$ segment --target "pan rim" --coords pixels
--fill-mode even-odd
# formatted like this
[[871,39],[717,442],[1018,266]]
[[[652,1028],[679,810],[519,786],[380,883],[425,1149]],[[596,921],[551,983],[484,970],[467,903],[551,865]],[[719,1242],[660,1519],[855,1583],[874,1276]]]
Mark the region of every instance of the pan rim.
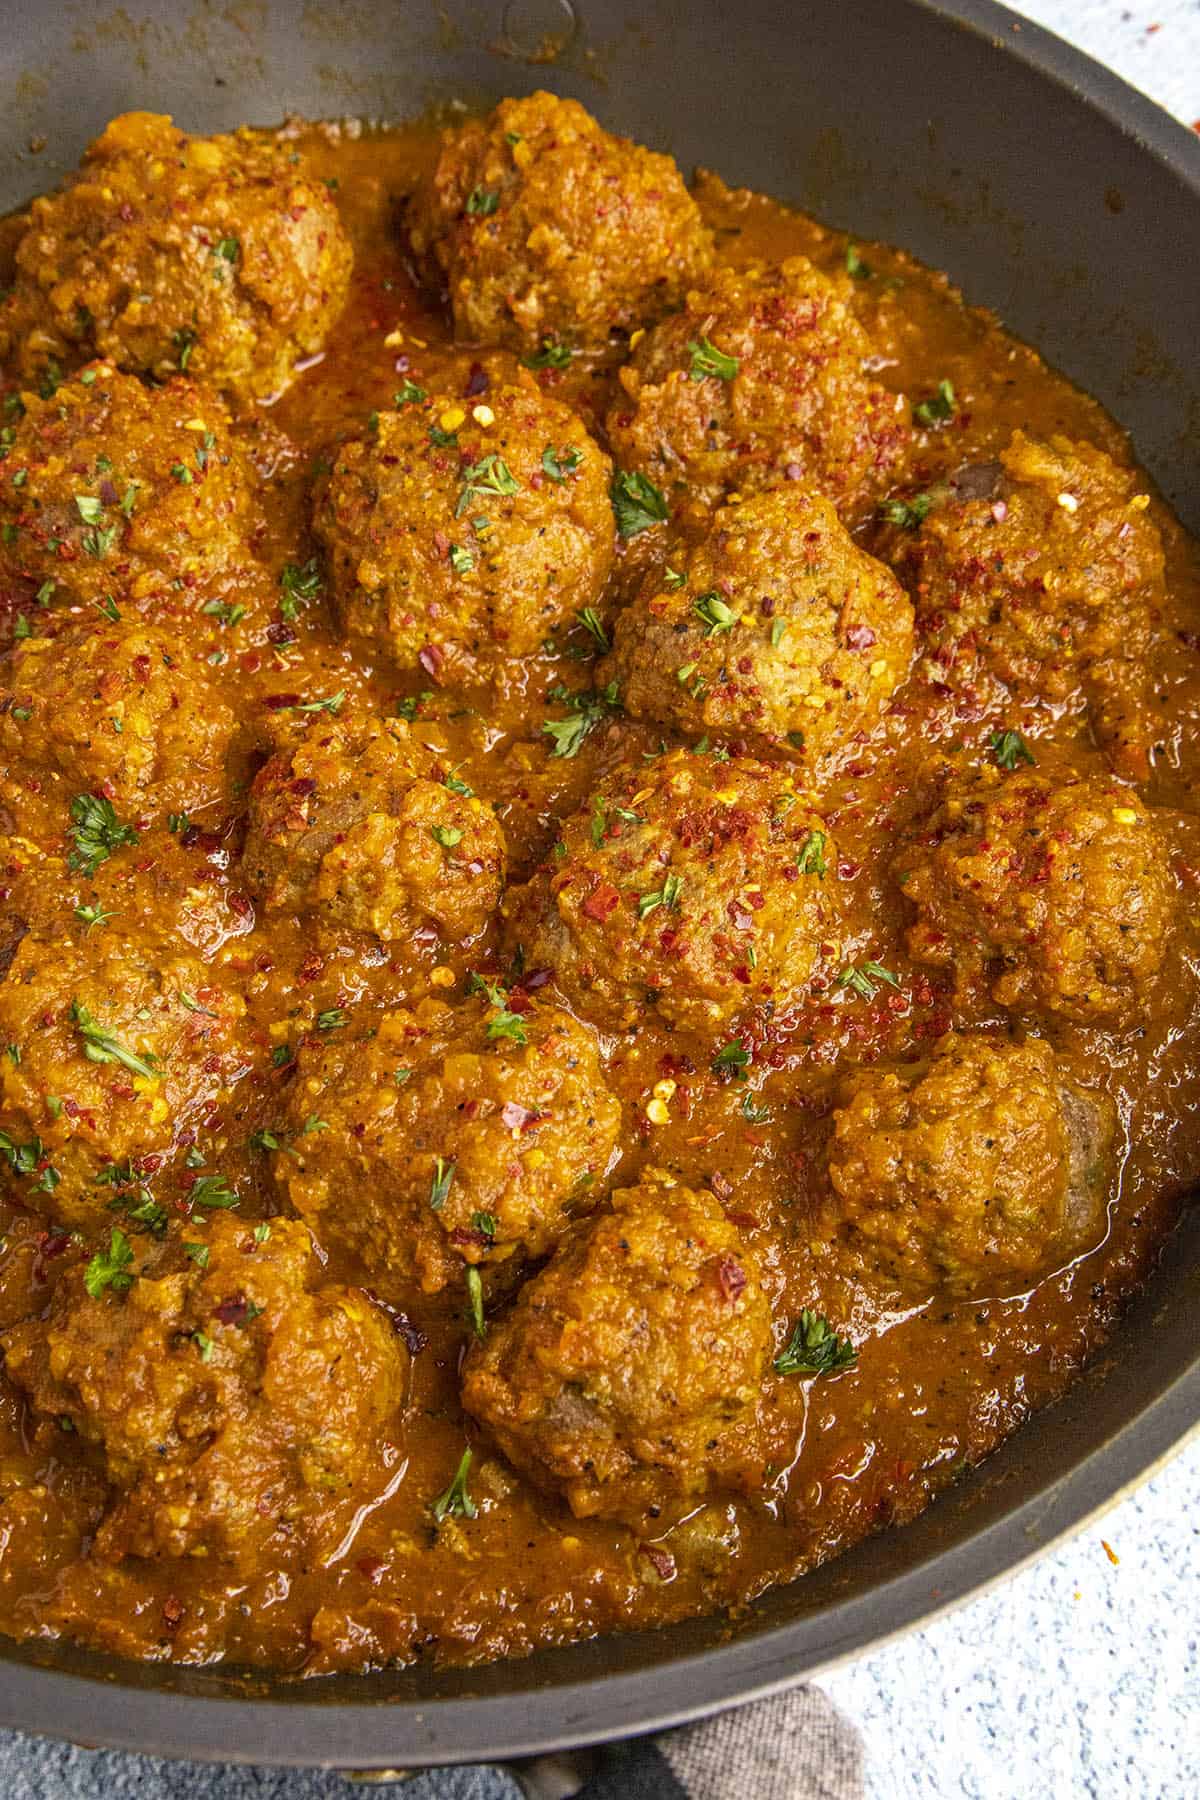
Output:
[[[325,1699],[320,1680],[282,1684],[270,1698],[236,1698],[127,1684],[132,1670],[149,1680],[146,1668],[115,1657],[93,1659],[102,1673],[84,1674],[22,1660],[31,1650],[0,1643],[0,1724],[36,1735],[143,1754],[215,1762],[361,1770],[499,1761],[662,1730],[778,1691],[926,1624],[1025,1567],[1148,1478],[1200,1430],[1200,1358],[1064,1474],[1047,1474],[1035,1491],[1001,1517],[859,1594],[831,1603],[830,1631],[815,1645],[827,1609],[649,1666],[486,1696],[454,1695],[427,1700]],[[1166,170],[1200,203],[1200,139],[1136,88],[1046,28],[992,0],[906,0],[910,7],[980,39],[1085,105]]]

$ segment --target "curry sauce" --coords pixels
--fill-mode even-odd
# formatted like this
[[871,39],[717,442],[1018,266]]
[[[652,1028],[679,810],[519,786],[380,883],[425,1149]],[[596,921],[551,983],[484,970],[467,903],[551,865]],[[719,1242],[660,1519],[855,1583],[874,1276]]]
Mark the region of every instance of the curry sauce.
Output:
[[[503,221],[536,174],[537,113],[450,130],[292,125],[244,150],[254,166],[192,168],[174,204],[215,219],[201,249],[156,220],[112,292],[106,250],[66,262],[93,225],[47,212],[23,227],[7,310],[0,575],[8,659],[0,724],[4,1233],[0,1265],[0,1628],[17,1637],[64,1635],[133,1658],[257,1665],[308,1675],[426,1658],[470,1663],[741,1605],[925,1505],[1071,1381],[1147,1274],[1199,1165],[1196,951],[1200,600],[1195,552],[1107,415],[934,271],[701,172],[691,193],[589,138],[552,197],[566,239],[610,154],[646,268],[598,223],[588,267],[562,256],[517,305]],[[137,157],[176,155],[162,124],[126,126],[87,179],[142,219]],[[194,303],[156,284],[166,255],[204,292]],[[282,190],[295,238],[271,237]]]

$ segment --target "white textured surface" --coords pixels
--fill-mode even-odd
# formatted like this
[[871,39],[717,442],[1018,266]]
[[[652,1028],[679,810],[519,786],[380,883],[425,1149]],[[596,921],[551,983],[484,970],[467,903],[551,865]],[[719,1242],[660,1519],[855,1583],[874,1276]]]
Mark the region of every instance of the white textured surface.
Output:
[[[821,1684],[859,1724],[866,1738],[870,1800],[1126,1800],[1198,1800],[1200,1786],[1200,1441],[1101,1523],[988,1595],[932,1626],[829,1677]],[[1190,125],[1200,121],[1200,0],[1027,0],[1020,10],[1107,64]],[[1120,1558],[1116,1567],[1107,1559],[1102,1537]]]
[[[1100,1523],[990,1593],[931,1626],[826,1678],[820,1684],[858,1724],[865,1736],[870,1800],[1072,1800],[1076,1795],[1103,1800],[1195,1800],[1200,1793],[1200,1583],[1200,1442],[1195,1442],[1141,1491],[1112,1510]],[[1102,1541],[1108,1542],[1120,1563],[1111,1564]]]

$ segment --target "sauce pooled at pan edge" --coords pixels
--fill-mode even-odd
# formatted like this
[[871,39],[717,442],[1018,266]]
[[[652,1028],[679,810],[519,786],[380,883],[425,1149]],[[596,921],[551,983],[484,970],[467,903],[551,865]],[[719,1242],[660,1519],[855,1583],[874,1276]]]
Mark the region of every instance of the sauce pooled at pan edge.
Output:
[[198,139],[147,113],[116,119],[65,185],[7,225],[0,541],[5,653],[0,700],[0,1345],[0,1628],[17,1637],[62,1635],[127,1656],[320,1673],[425,1658],[468,1663],[740,1605],[925,1504],[1069,1383],[1148,1271],[1197,1168],[1196,787],[1200,649],[1195,552],[1101,409],[904,253],[846,239],[768,200],[609,136],[577,104],[538,94],[437,133],[324,126]]

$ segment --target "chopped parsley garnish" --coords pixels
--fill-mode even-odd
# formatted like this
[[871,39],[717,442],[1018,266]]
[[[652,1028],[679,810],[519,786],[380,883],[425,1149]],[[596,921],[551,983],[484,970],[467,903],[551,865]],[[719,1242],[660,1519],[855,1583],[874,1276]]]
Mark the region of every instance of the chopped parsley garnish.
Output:
[[75,502],[80,518],[85,524],[98,525],[102,523],[103,517],[103,504],[99,499],[92,496],[76,494]]
[[184,1242],[183,1248],[188,1257],[202,1270],[208,1266],[210,1255],[210,1245],[198,1242]]
[[422,403],[428,396],[427,390],[406,378],[401,387],[393,394],[393,405],[398,408],[405,405]]
[[923,492],[918,494],[910,501],[895,499],[885,502],[880,509],[882,517],[888,522],[899,527],[912,530],[917,529],[928,515],[933,505],[932,495]]
[[224,237],[218,243],[214,253],[225,261],[234,264],[238,259],[240,252],[240,243],[237,237]]
[[202,1362],[207,1363],[211,1360],[214,1346],[211,1337],[201,1329],[197,1328],[192,1333],[192,1338],[198,1348]]
[[348,1022],[348,1016],[342,1008],[333,1008],[318,1012],[314,1021],[316,1030],[326,1032],[343,1028]]
[[251,1135],[248,1141],[250,1149],[264,1153],[275,1151],[283,1151],[287,1149],[286,1140],[281,1134],[269,1128],[264,1128]]
[[230,627],[236,626],[246,614],[246,607],[240,604],[224,602],[214,599],[207,602],[202,609],[204,614],[216,618],[223,626]]
[[450,771],[443,779],[441,785],[451,793],[468,799],[474,797],[474,790],[464,781],[460,778],[456,769]]
[[177,462],[171,466],[171,475],[182,485],[193,485],[193,473],[185,464]]
[[431,1211],[438,1212],[443,1209],[454,1179],[456,1165],[454,1161],[446,1161],[440,1156],[435,1158],[435,1165],[431,1185],[429,1203]]
[[625,541],[668,518],[668,508],[663,495],[644,475],[636,471],[617,471],[610,486],[610,496],[619,535]]
[[474,566],[474,556],[471,551],[457,544],[452,543],[449,548],[449,560],[451,567],[456,574],[464,574],[470,572]]
[[279,578],[282,594],[279,610],[282,617],[289,622],[294,622],[301,606],[315,599],[321,591],[322,582],[317,560],[314,556],[301,565],[289,563],[284,566]]
[[669,910],[679,910],[681,902],[682,879],[675,875],[667,875],[661,889],[639,896],[637,908],[639,920],[644,920],[658,908],[663,907]]
[[467,1484],[473,1457],[472,1451],[468,1448],[463,1453],[453,1478],[448,1486],[431,1504],[431,1514],[438,1525],[448,1516],[472,1519],[477,1517],[478,1510],[468,1491]]
[[107,1250],[98,1250],[87,1265],[84,1275],[85,1288],[91,1298],[98,1299],[110,1287],[115,1294],[127,1291],[135,1278],[129,1266],[133,1263],[133,1250],[126,1237],[119,1227],[113,1226]]
[[845,260],[846,271],[854,280],[867,280],[871,278],[873,272],[869,264],[862,258],[856,245],[848,242],[846,249]]
[[617,805],[609,805],[601,795],[595,795],[592,802],[592,816],[590,824],[590,832],[592,843],[599,849],[611,829],[610,821],[616,819],[625,824],[636,825],[644,822],[644,818],[634,810]]
[[774,1362],[775,1371],[782,1375],[802,1374],[813,1375],[831,1374],[853,1366],[857,1359],[857,1351],[848,1338],[838,1337],[824,1316],[808,1308],[802,1310],[786,1344]]
[[732,631],[740,616],[732,610],[716,591],[708,591],[693,602],[693,610],[707,628],[707,636],[711,637]]
[[501,1011],[487,1023],[487,1036],[490,1041],[509,1040],[522,1046],[528,1043],[527,1028],[521,1015],[511,1012],[505,1003]]
[[743,1097],[740,1110],[743,1118],[749,1123],[755,1125],[763,1123],[770,1118],[770,1108],[756,1104],[749,1090]]
[[58,1171],[46,1159],[46,1152],[40,1139],[36,1137],[23,1144],[18,1143],[6,1132],[0,1131],[0,1154],[8,1163],[14,1175],[30,1178],[38,1176],[34,1191],[53,1192],[61,1179]]
[[230,1188],[224,1176],[216,1174],[197,1176],[187,1197],[192,1207],[225,1210],[239,1206],[239,1195]]
[[847,965],[836,978],[836,985],[849,989],[868,1001],[876,997],[880,982],[899,990],[901,983],[896,974],[874,961],[866,961],[861,966]]
[[152,1080],[158,1078],[157,1058],[152,1055],[140,1056],[103,1029],[85,1005],[77,1000],[71,1004],[70,1017],[83,1041],[83,1052],[88,1061],[98,1064],[117,1063],[136,1076]]
[[95,529],[85,534],[82,540],[82,546],[87,554],[97,559],[103,559],[114,546],[119,528],[115,525],[106,529]]
[[561,485],[566,481],[568,475],[578,470],[583,462],[582,452],[573,446],[568,445],[555,450],[552,445],[547,445],[543,451],[541,459],[541,467],[550,480]]
[[946,423],[954,417],[956,410],[956,397],[954,387],[948,379],[942,379],[939,383],[935,394],[920,402],[913,408],[914,418],[921,424],[932,428]]
[[580,625],[590,634],[601,652],[607,652],[611,646],[609,637],[603,622],[594,607],[586,606],[578,611],[577,616]]
[[431,834],[435,842],[445,851],[451,851],[462,841],[463,831],[456,827],[438,824],[431,827]]
[[185,1009],[193,1013],[210,1018],[218,1018],[218,1014],[212,1010],[200,1004],[193,994],[182,988],[178,990],[178,999]]
[[111,918],[115,918],[118,914],[105,912],[103,905],[76,905],[76,918],[91,931],[94,925],[106,925]]
[[340,690],[331,696],[325,698],[297,704],[292,710],[307,714],[317,714],[325,711],[334,716],[339,712],[346,698],[345,690]]
[[482,1279],[477,1267],[468,1264],[465,1275],[468,1307],[467,1317],[476,1337],[480,1340],[486,1339],[487,1329],[484,1314]]
[[198,341],[195,333],[189,328],[182,328],[174,331],[172,335],[174,346],[176,350],[178,367],[181,372],[186,372],[194,349]]
[[510,497],[520,492],[520,484],[513,476],[507,465],[499,455],[493,451],[466,469],[463,477],[464,485],[456,505],[455,518],[460,517],[467,511],[475,496],[482,494]]
[[498,982],[476,971],[472,971],[467,978],[466,991],[469,995],[482,993],[486,995],[492,1006],[503,1007],[506,1002],[505,992]]
[[524,366],[534,370],[549,368],[562,369],[569,366],[573,358],[573,351],[564,343],[547,337],[543,339],[539,350],[523,358]]
[[802,875],[816,874],[819,879],[824,879],[828,867],[825,854],[827,843],[826,833],[817,829],[810,829],[797,859],[797,865]]
[[477,186],[470,193],[466,202],[466,211],[470,216],[485,217],[493,215],[498,209],[500,198],[499,191],[486,189]]
[[479,1211],[472,1214],[471,1228],[490,1241],[494,1241],[497,1231],[497,1221],[495,1216],[488,1212]]
[[432,690],[425,690],[416,696],[402,698],[396,703],[394,715],[411,723],[415,722],[424,703],[432,697]]
[[996,731],[990,739],[989,748],[998,766],[1007,771],[1012,771],[1022,762],[1034,766],[1036,760],[1027,742],[1021,733],[1015,730]]
[[751,1056],[742,1043],[734,1040],[722,1047],[713,1058],[710,1065],[712,1071],[723,1078],[739,1081],[746,1079],[746,1072],[751,1063]]
[[668,566],[663,571],[663,585],[669,591],[675,591],[686,585],[687,575]]
[[428,428],[428,439],[435,448],[444,449],[457,447],[458,440],[456,431],[444,429],[440,426],[435,424]]
[[[112,622],[117,623],[121,621],[121,614],[111,595],[107,595],[93,603],[101,613]],[[51,586],[54,584],[42,584],[45,586]],[[43,591],[39,589],[39,596]]]
[[615,709],[619,704],[618,684],[614,681],[598,692],[588,691],[572,692],[558,683],[549,691],[548,699],[571,708],[567,718],[562,720],[546,720],[541,730],[554,740],[553,757],[572,758],[577,754],[584,740],[610,709]]
[[721,351],[706,337],[689,342],[687,347],[691,356],[689,379],[694,382],[710,377],[729,382],[737,375],[740,364],[739,359]]

